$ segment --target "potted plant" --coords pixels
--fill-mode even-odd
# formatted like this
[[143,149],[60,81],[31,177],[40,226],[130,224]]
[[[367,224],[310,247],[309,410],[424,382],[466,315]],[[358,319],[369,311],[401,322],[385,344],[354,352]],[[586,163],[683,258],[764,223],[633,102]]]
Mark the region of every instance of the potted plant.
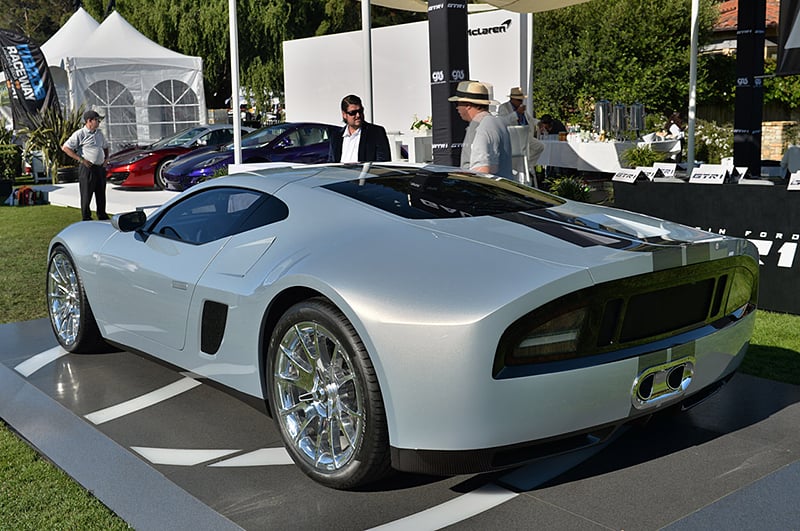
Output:
[[563,198],[573,200],[584,202],[589,202],[592,189],[585,181],[578,177],[574,176],[565,176],[546,180],[546,183],[549,187],[550,192]]
[[32,116],[32,126],[22,131],[28,137],[25,146],[25,153],[32,151],[41,151],[47,168],[55,185],[60,172],[63,180],[69,180],[68,175],[73,175],[72,180],[77,178],[77,167],[74,161],[62,151],[61,147],[73,132],[83,127],[82,115],[84,110],[82,105],[79,109],[72,111],[63,111],[52,108]]
[[627,168],[646,167],[652,167],[655,162],[662,162],[665,158],[665,153],[655,151],[649,145],[635,146],[621,153],[621,161]]

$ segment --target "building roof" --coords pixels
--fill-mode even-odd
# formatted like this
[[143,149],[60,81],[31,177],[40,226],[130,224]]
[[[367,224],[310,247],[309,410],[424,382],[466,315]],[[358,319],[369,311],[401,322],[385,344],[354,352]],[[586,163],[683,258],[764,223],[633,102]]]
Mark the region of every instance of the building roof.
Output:
[[[719,18],[713,28],[713,32],[719,32],[736,31],[738,24],[738,0],[728,0],[719,4],[718,7],[720,14]],[[766,0],[766,14],[765,29],[777,31],[779,21],[780,7],[780,0]]]

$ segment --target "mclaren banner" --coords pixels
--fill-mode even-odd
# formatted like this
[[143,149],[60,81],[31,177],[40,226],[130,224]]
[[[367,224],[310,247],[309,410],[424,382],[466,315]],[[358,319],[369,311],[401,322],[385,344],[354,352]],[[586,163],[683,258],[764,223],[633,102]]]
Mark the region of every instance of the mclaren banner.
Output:
[[800,0],[781,0],[780,7],[778,63],[776,70],[776,75],[791,75],[800,73],[800,21],[798,17],[800,14]]
[[38,46],[30,42],[26,37],[0,28],[0,60],[11,100],[14,123],[15,128],[33,126],[30,117],[49,108],[59,108],[57,94],[44,57]]

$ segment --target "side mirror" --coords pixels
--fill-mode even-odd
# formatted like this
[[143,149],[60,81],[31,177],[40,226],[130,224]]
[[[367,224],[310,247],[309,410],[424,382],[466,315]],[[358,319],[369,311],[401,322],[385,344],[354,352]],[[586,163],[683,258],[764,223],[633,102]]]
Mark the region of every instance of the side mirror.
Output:
[[122,232],[131,232],[140,229],[145,223],[147,219],[146,212],[139,210],[116,215],[112,217],[111,223],[114,228]]

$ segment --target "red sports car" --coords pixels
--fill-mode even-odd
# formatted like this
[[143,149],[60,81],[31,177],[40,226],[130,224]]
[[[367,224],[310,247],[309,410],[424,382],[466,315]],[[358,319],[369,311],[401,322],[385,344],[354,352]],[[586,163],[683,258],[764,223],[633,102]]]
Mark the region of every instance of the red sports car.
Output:
[[[227,143],[233,140],[233,126],[229,124],[211,124],[192,127],[160,140],[149,146],[128,148],[113,154],[106,165],[108,182],[127,187],[156,187],[165,190],[165,183],[162,173],[163,168],[178,156],[200,147],[215,146]],[[253,131],[248,127],[242,127],[242,133]]]

